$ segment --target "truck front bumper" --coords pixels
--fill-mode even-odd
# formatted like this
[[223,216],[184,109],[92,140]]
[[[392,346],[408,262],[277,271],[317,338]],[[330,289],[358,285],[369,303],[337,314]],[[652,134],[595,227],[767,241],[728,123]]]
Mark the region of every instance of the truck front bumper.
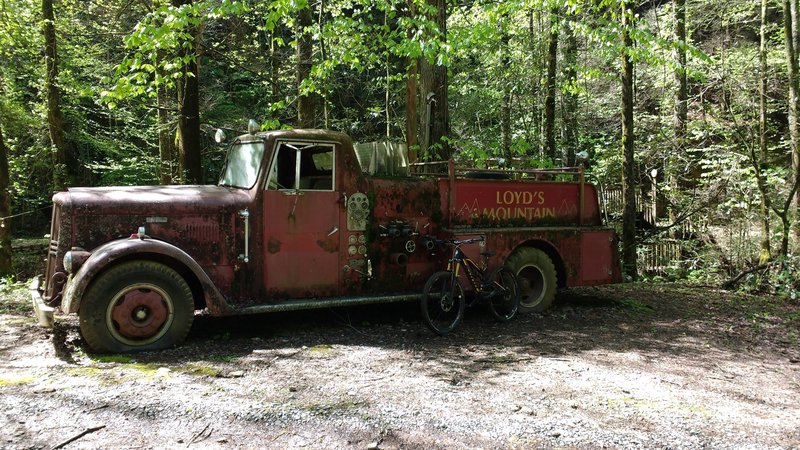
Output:
[[40,325],[44,327],[53,328],[54,324],[54,308],[47,305],[44,301],[40,290],[41,276],[37,276],[33,280],[29,288],[35,313]]

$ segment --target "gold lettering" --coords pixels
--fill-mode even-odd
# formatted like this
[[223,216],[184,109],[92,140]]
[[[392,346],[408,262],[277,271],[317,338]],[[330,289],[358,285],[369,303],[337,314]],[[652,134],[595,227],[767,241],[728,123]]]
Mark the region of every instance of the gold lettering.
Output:
[[[524,219],[528,221],[549,217],[556,217],[556,208],[552,207],[541,207],[527,206],[535,203],[540,205],[544,204],[545,200],[544,192],[540,191],[508,191],[496,191],[496,201],[498,205],[504,205],[493,208],[484,208],[481,215],[485,218],[495,220]],[[475,212],[479,211],[476,207]]]
[[517,206],[515,207],[502,206],[495,208],[485,208],[481,211],[484,218],[503,221],[513,219],[524,219],[528,221],[550,217],[556,217],[556,208],[528,207]]
[[514,191],[508,190],[506,191],[496,191],[495,200],[497,205],[513,205],[517,206],[526,205],[531,205],[535,203],[540,205],[544,204],[545,200],[544,192],[540,191]]
[[508,219],[509,212],[509,208],[501,207],[497,209],[497,219],[502,220]]
[[533,199],[533,195],[531,192],[527,191],[525,191],[523,197],[523,204],[528,205],[532,204]]

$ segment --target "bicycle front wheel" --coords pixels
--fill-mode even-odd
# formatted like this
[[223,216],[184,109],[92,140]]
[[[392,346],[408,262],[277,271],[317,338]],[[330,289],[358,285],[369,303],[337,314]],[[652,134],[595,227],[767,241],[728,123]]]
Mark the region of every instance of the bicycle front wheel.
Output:
[[512,319],[519,309],[520,301],[520,291],[517,279],[512,270],[504,266],[500,266],[489,272],[485,280],[487,304],[491,312],[496,319],[501,322],[506,322]]
[[440,335],[446,335],[459,325],[463,317],[465,308],[465,296],[462,288],[457,278],[449,271],[440,271],[431,276],[426,283],[424,289],[421,301],[421,312],[428,326],[436,333]]

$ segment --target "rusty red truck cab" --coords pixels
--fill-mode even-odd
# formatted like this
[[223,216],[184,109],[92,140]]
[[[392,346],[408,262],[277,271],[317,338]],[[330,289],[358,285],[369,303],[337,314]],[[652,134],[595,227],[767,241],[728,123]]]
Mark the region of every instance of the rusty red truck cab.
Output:
[[[545,171],[480,171],[457,168],[452,162],[413,165],[411,175],[371,176],[363,171],[348,135],[319,130],[283,130],[242,135],[232,143],[218,186],[160,186],[73,188],[55,195],[46,271],[30,288],[40,323],[52,325],[53,308],[79,315],[81,332],[90,347],[103,353],[160,349],[180,343],[186,337],[196,311],[219,316],[417,299],[427,278],[444,264],[442,253],[429,244],[434,237],[484,236],[485,248],[493,252],[489,265],[509,265],[520,277],[523,311],[538,311],[550,305],[558,287],[600,284],[620,281],[615,231],[602,225],[596,189],[584,181],[582,169],[560,169]],[[466,252],[480,253],[477,243]]]

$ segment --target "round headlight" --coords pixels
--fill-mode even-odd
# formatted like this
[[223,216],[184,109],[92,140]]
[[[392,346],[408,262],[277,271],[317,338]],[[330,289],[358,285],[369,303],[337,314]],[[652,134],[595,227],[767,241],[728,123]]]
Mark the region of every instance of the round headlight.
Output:
[[79,247],[73,247],[72,249],[66,252],[63,258],[63,265],[65,270],[69,273],[74,273],[80,270],[82,266],[92,254]]
[[73,255],[72,251],[67,251],[64,256],[63,259],[63,264],[65,269],[68,273],[72,273],[73,271]]

